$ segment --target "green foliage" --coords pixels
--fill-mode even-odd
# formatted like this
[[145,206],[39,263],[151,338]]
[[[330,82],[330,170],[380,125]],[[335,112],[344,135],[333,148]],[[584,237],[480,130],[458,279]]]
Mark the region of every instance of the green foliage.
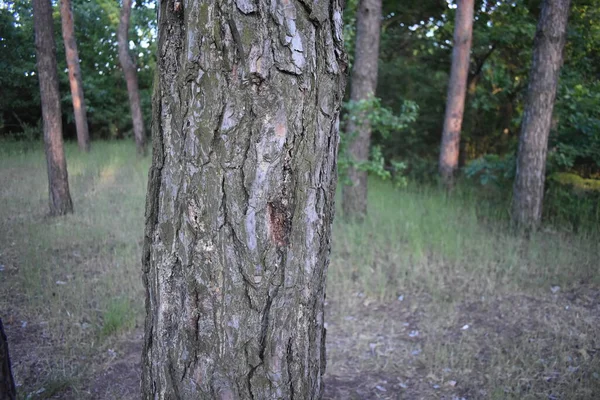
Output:
[[[130,135],[132,125],[125,82],[118,60],[117,31],[120,12],[120,3],[110,0],[73,0],[72,4],[77,42],[90,132],[93,138],[123,137]],[[0,48],[2,52],[0,59],[0,84],[3,94],[0,99],[0,134],[12,134],[22,132],[26,126],[37,126],[41,116],[38,81],[36,70],[32,12],[31,1],[16,0],[0,4]],[[137,2],[132,12],[130,33],[130,51],[138,68],[138,77],[143,114],[149,127],[151,108],[151,90],[155,65],[156,45],[155,41],[156,27],[154,4],[150,2]],[[54,11],[54,26],[63,116],[66,137],[75,137],[75,130],[59,11],[56,5]]]
[[583,192],[594,191],[600,192],[600,180],[596,179],[585,179],[575,174],[571,173],[555,173],[550,178],[556,182],[562,185],[567,185],[573,187],[573,188]]
[[464,171],[465,176],[470,179],[477,180],[482,186],[493,184],[505,188],[510,186],[515,175],[516,162],[515,155],[513,154],[502,157],[495,154],[489,154],[469,162]]
[[[511,2],[476,2],[467,97],[461,134],[461,163],[465,164],[464,173],[482,198],[507,212],[515,169],[515,157],[527,88],[533,43],[541,1],[518,0]],[[380,80],[377,92],[385,106],[397,112],[408,97],[420,105],[419,118],[401,135],[373,136],[374,145],[381,147],[385,159],[401,159],[407,164],[406,175],[415,180],[427,181],[436,175],[451,58],[455,11],[454,2],[409,1],[384,3],[379,71]],[[546,169],[549,175],[559,172],[575,172],[584,177],[600,177],[600,23],[600,3],[596,0],[574,0],[571,7],[567,41],[555,109]],[[589,215],[574,206],[584,200],[569,188],[548,179],[545,219],[557,221],[556,215]]]
[[394,183],[396,187],[405,187],[408,182],[407,177],[403,175],[406,168],[406,163],[395,161],[390,161],[390,166],[386,168],[386,161],[383,156],[381,149],[381,147],[376,145],[377,146],[372,146],[370,158],[367,162],[356,162],[352,165],[358,169],[368,172],[370,175],[375,176],[384,181],[390,180]]
[[[393,1],[384,0],[383,7],[377,98],[345,105],[344,127],[351,119],[368,121],[373,127],[371,154],[367,162],[357,163],[349,158],[346,148],[353,135],[348,132],[342,134],[340,148],[340,175],[343,183],[346,169],[351,165],[383,179],[434,181],[436,174],[451,59],[456,1],[417,0]],[[541,1],[517,0],[509,2],[476,2],[467,97],[461,134],[461,164],[466,165],[465,175],[488,193],[490,187],[502,188],[504,199],[512,186],[514,160],[526,94],[533,42]],[[600,176],[600,9],[599,0],[573,0],[569,20],[568,35],[552,127],[547,166],[548,175],[560,172],[572,172],[587,178]],[[94,139],[128,137],[131,133],[131,120],[123,76],[118,62],[116,33],[119,21],[120,3],[112,0],[73,0],[73,11],[91,134]],[[31,148],[32,139],[40,138],[40,108],[33,39],[32,5],[28,0],[0,1],[0,88],[0,135],[13,134],[24,144],[14,147],[25,153]],[[156,19],[154,2],[144,0],[135,2],[130,29],[130,51],[138,67],[143,113],[149,126],[153,77],[156,66]],[[58,7],[54,7],[54,17],[66,138],[75,137]],[[344,14],[344,35],[350,62],[353,58],[358,0],[348,0]]]
[[128,299],[118,298],[110,301],[105,312],[104,311],[102,328],[101,332],[103,336],[109,336],[124,330],[131,330],[135,324],[135,316],[134,311]]
[[404,101],[401,113],[397,115],[390,109],[382,105],[382,99],[373,96],[359,101],[349,101],[344,104],[344,108],[346,112],[344,122],[353,121],[358,127],[363,123],[368,122],[374,132],[378,133],[384,138],[389,138],[393,132],[401,131],[405,129],[417,119],[419,109],[416,103],[411,101]]
[[[585,179],[576,174],[560,172],[552,173],[548,170],[543,209],[543,217],[547,223],[561,229],[595,231],[600,224],[600,179]],[[465,177],[471,182],[475,184],[476,195],[497,210],[501,208],[508,209],[516,165],[514,153],[503,157],[496,155],[487,155],[470,162],[464,170]],[[488,214],[496,212],[489,209],[484,212]],[[560,154],[554,154],[555,160],[560,158]],[[553,170],[561,169],[556,165]]]
[[[552,135],[551,140],[554,147],[554,157],[558,161],[562,171],[569,170],[573,168],[583,170],[582,172],[600,171],[600,82],[596,81],[587,86],[580,84],[569,86],[565,84],[561,85],[556,115],[557,121],[557,126]],[[575,80],[572,78],[566,77],[567,82]]]
[[0,3],[0,71],[0,86],[2,90],[2,96],[0,96],[0,132],[20,132],[28,125],[37,125],[40,115],[38,81],[36,71],[34,48],[33,20],[32,15],[31,2],[27,0],[18,0]]
[[345,7],[344,12],[344,30],[343,30],[345,50],[348,55],[349,67],[351,68],[354,58],[355,41],[356,33],[356,13],[358,6],[358,0],[348,0]]
[[597,230],[600,225],[600,180],[592,179],[585,179],[575,174],[563,173],[557,173],[549,176],[545,197],[544,210],[544,216],[549,220],[553,221],[555,225],[565,226],[576,231],[592,231]]
[[[343,124],[348,127],[351,122],[356,128],[368,122],[374,134],[387,138],[404,130],[417,119],[419,109],[416,103],[409,101],[404,102],[401,115],[395,115],[392,111],[381,104],[381,99],[373,96],[359,101],[349,101],[344,104],[344,111]],[[357,132],[342,132],[340,134],[340,145],[338,159],[338,173],[342,183],[348,184],[347,172],[350,167],[365,171],[384,180],[393,180],[397,186],[405,186],[407,181],[403,173],[406,168],[406,164],[395,160],[390,160],[388,166],[380,145],[372,145],[370,159],[366,161],[358,161],[353,159],[348,150],[348,145],[355,137]]]

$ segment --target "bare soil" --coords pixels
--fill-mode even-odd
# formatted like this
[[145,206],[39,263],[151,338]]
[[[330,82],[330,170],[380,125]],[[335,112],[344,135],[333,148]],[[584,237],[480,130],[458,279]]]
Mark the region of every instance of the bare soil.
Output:
[[[547,382],[547,390],[531,398],[560,398],[556,383],[564,386],[569,380],[574,384],[583,379],[598,379],[600,342],[595,338],[596,347],[579,348],[579,337],[597,332],[581,332],[582,320],[589,327],[600,327],[600,289],[583,285],[578,289],[537,298],[527,295],[515,295],[461,304],[444,320],[441,316],[428,313],[427,296],[405,295],[402,301],[379,303],[357,295],[351,309],[328,303],[329,318],[327,339],[328,371],[325,377],[325,399],[456,399],[518,398],[508,390],[500,396],[489,391],[490,364],[499,352],[514,352],[514,343],[539,341],[538,357],[552,351],[560,341],[574,354],[567,377],[558,367],[552,375],[546,370],[539,372],[547,376],[522,378]],[[139,327],[92,348],[88,354],[70,354],[68,343],[52,342],[44,324],[35,321],[35,316],[24,316],[14,307],[6,313],[5,322],[17,384],[21,393],[27,393],[29,399],[139,399],[140,363],[143,333]],[[438,345],[461,350],[466,342],[475,359],[469,368],[442,368],[435,372],[431,360],[440,350],[430,351]],[[573,331],[550,328],[557,321],[570,324]],[[517,353],[505,359],[516,364],[521,362]],[[450,365],[452,360],[440,360]]]

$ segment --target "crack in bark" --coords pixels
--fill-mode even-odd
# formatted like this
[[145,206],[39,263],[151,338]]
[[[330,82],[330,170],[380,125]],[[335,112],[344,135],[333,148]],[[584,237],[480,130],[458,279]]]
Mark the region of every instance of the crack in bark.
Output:
[[186,376],[188,370],[191,370],[191,365],[197,365],[198,361],[198,345],[200,341],[200,332],[199,327],[200,315],[198,311],[199,305],[200,303],[198,290],[195,284],[191,293],[194,299],[193,303],[195,306],[194,311],[197,311],[192,317],[192,325],[194,329],[194,345],[192,351],[193,356],[189,358],[189,360],[186,364],[185,362],[184,371],[182,375],[181,382],[183,382]]
[[253,400],[255,399],[252,388],[252,379],[257,368],[264,364],[263,363],[261,359],[261,363],[251,368],[247,376],[247,386],[250,397]]
[[242,66],[246,64],[246,58],[245,53],[243,47],[243,43],[240,34],[234,21],[229,15],[227,21],[229,27],[238,53],[239,53],[239,58],[241,62]]
[[290,392],[290,400],[294,400],[294,387],[292,367],[293,359],[293,338],[291,337],[289,338],[286,350],[287,371],[288,375]]
[[[171,380],[172,384],[170,385],[173,389],[173,394],[175,399],[180,399],[181,397],[179,390],[179,386],[177,383],[177,379],[175,375],[176,371],[175,369],[169,367],[168,371],[170,380]],[[180,382],[184,380],[182,378],[182,380]]]

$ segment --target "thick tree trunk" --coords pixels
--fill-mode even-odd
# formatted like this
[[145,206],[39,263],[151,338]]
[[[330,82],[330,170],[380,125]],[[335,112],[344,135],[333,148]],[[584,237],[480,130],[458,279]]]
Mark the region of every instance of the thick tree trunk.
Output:
[[90,144],[88,126],[81,74],[79,60],[78,51],[75,39],[73,18],[70,0],[60,0],[60,8],[62,24],[62,32],[65,48],[69,79],[77,133],[78,143],[80,149],[87,152],[90,148]]
[[158,72],[153,103],[153,161],[149,179],[143,264],[147,311],[143,357],[142,391],[144,399],[319,399],[323,389],[322,378],[325,368],[324,292],[334,206],[339,111],[344,85],[343,26],[341,0],[312,2],[288,0],[235,1],[196,0],[183,3],[168,1],[159,3]]
[[460,135],[463,117],[469,69],[474,7],[474,0],[458,0],[457,5],[454,35],[454,43],[451,68],[446,107],[439,162],[439,171],[443,182],[448,186],[452,186],[455,174],[458,167],[460,143]]
[[560,69],[562,65],[562,54],[566,36],[566,31],[570,0],[544,0],[534,42],[533,58],[529,81],[527,98],[520,135],[512,209],[512,217],[516,225],[527,230],[537,228],[541,222],[548,140]]
[[[145,137],[143,116],[142,116],[137,74],[137,68],[129,53],[129,45],[128,34],[132,4],[132,0],[123,0],[118,33],[119,60],[124,73],[127,87],[132,118],[135,142],[138,154],[142,155],[146,155]],[[177,2],[181,5],[183,3]]]
[[0,400],[16,400],[16,391],[14,381],[12,374],[7,338],[4,331],[2,321],[0,318]]
[[67,168],[63,146],[61,110],[55,47],[51,0],[33,0],[36,55],[37,65],[40,88],[43,122],[45,149],[49,182],[50,215],[62,215],[72,212],[73,208],[69,190]]
[[[379,47],[382,12],[382,0],[361,0],[357,12],[357,25],[355,55],[351,79],[351,101],[356,102],[374,97],[377,84]],[[349,185],[343,186],[342,205],[345,217],[354,218],[360,220],[367,214],[367,172],[351,167],[348,170]],[[370,149],[371,127],[366,115],[363,115],[349,122],[346,128],[350,140],[348,148],[349,155],[353,161],[361,163],[368,160]]]

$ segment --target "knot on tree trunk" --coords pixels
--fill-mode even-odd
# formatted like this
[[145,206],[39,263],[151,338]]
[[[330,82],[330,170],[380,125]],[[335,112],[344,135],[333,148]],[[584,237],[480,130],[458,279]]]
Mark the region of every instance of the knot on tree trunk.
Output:
[[278,246],[283,247],[288,244],[288,238],[291,227],[291,216],[287,208],[281,200],[267,203],[269,226],[269,231],[272,239],[276,244]]

